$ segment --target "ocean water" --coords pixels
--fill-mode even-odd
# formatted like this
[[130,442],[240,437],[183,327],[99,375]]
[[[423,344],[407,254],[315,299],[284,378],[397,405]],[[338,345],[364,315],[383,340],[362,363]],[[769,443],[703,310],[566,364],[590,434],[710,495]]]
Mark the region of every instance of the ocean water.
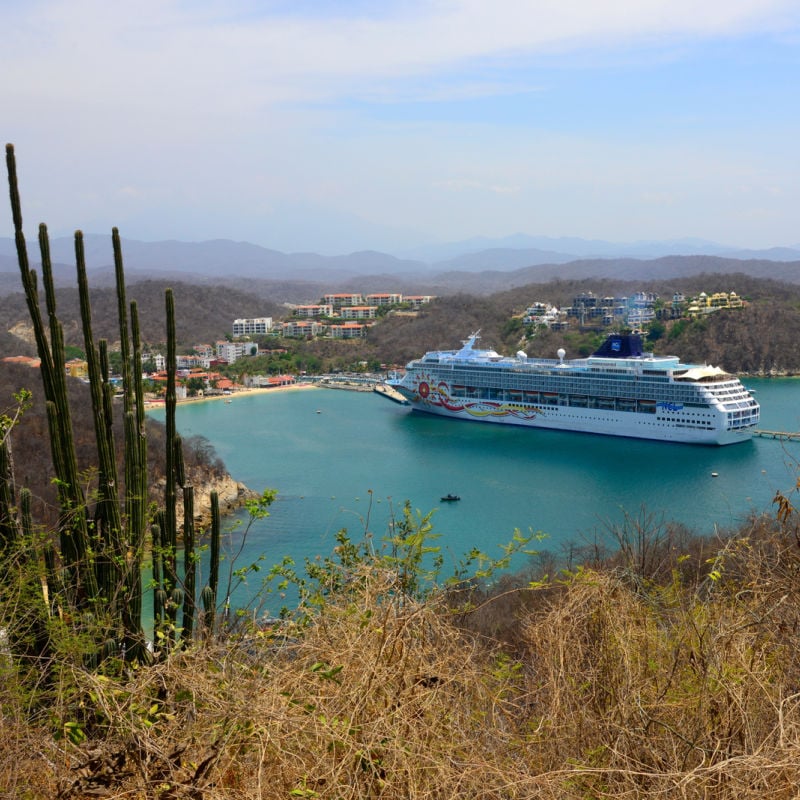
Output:
[[[734,527],[753,513],[770,512],[776,491],[790,492],[797,481],[800,444],[756,437],[749,443],[717,448],[527,429],[444,419],[413,413],[372,393],[320,389],[234,396],[231,403],[213,401],[177,406],[177,427],[183,436],[202,435],[209,440],[233,476],[257,491],[273,487],[279,493],[267,519],[257,523],[248,535],[240,561],[247,564],[262,556],[269,566],[289,554],[297,561],[331,553],[337,531],[345,527],[354,539],[368,532],[380,540],[406,500],[423,515],[433,510],[434,531],[448,563],[456,561],[475,546],[496,557],[516,529],[545,535],[537,547],[559,554],[569,545],[606,538],[610,527],[643,510],[659,519],[679,521],[701,534]],[[762,429],[800,432],[800,381],[790,379],[747,380],[762,405]],[[441,503],[440,497],[451,492],[463,498],[457,503]],[[227,547],[238,549],[238,533],[232,536]],[[163,409],[151,413],[163,420]]]

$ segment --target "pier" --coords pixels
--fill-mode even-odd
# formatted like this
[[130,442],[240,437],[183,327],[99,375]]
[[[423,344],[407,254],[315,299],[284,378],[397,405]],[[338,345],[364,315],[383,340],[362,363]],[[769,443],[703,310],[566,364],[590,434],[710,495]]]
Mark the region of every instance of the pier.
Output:
[[754,436],[758,436],[764,438],[769,438],[781,440],[791,440],[800,441],[800,432],[789,432],[766,430],[757,429],[752,432]]
[[409,405],[409,402],[395,389],[385,384],[376,384],[373,390],[376,393],[392,401],[401,405]]

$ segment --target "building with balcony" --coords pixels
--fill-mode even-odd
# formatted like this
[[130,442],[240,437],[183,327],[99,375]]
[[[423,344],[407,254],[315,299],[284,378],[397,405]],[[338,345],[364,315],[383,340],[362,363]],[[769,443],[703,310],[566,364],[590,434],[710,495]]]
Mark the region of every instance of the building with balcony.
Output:
[[293,312],[294,316],[305,318],[329,317],[333,316],[334,310],[332,304],[311,304],[307,305],[299,305],[294,307]]
[[252,335],[266,335],[271,331],[273,322],[271,317],[261,317],[263,318],[240,319],[234,320],[232,327],[232,335],[235,337],[240,337]]
[[343,307],[340,311],[340,316],[344,319],[352,320],[357,319],[374,319],[376,316],[376,306],[353,306],[349,307]]
[[331,325],[329,327],[329,334],[331,338],[340,339],[348,339],[365,338],[368,326],[354,322],[344,322],[346,323]]
[[323,334],[326,330],[326,326],[314,320],[291,320],[283,323],[278,330],[282,336],[289,338],[312,338]]
[[335,309],[347,306],[355,306],[364,304],[364,298],[360,293],[356,294],[343,293],[325,294],[323,300],[324,304],[330,305]]
[[403,295],[399,293],[376,293],[366,295],[365,300],[368,306],[379,306],[396,305],[403,302]]
[[556,307],[548,303],[535,302],[526,309],[522,318],[523,323],[534,325],[543,325],[549,328],[562,317],[562,312]]
[[412,310],[419,310],[422,306],[431,302],[435,299],[435,296],[429,295],[421,295],[411,296],[405,295],[403,298],[403,303],[410,305]]
[[217,359],[231,364],[243,357],[257,355],[258,351],[257,345],[251,342],[236,342],[218,341],[216,344],[216,353]]

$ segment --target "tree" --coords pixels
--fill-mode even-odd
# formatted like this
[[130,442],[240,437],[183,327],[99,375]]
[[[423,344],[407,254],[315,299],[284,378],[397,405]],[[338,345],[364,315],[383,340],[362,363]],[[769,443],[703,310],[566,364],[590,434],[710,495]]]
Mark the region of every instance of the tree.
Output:
[[649,326],[647,337],[648,341],[656,341],[662,338],[666,331],[666,326],[661,320],[653,320]]
[[192,377],[185,382],[188,396],[195,397],[205,389],[205,383],[202,378]]

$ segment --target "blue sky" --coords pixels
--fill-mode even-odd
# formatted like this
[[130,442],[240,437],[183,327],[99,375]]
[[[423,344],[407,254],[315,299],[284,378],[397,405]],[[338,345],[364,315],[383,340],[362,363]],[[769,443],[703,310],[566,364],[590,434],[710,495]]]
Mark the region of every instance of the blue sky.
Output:
[[[124,7],[98,0],[0,0],[3,46],[0,50],[0,115],[5,141],[15,143],[28,238],[45,220],[53,235],[108,232],[116,225],[126,238],[199,240],[228,237],[282,250],[335,254],[367,248],[400,253],[422,244],[522,233],[554,237],[573,236],[622,242],[697,237],[739,247],[791,246],[800,243],[800,4],[795,0],[415,0],[316,2],[308,0],[141,2]],[[0,206],[0,236],[11,236],[10,212]]]

